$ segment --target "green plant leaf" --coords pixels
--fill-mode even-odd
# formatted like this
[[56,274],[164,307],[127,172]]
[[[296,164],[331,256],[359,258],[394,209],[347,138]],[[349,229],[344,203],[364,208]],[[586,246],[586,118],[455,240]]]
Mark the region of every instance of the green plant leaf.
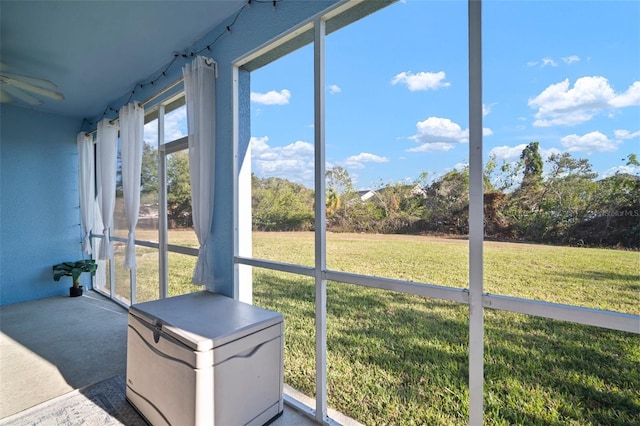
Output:
[[94,276],[98,266],[94,259],[84,259],[73,262],[64,262],[53,266],[52,270],[54,281],[59,281],[62,276],[71,276],[76,287],[80,276],[83,272],[89,272]]

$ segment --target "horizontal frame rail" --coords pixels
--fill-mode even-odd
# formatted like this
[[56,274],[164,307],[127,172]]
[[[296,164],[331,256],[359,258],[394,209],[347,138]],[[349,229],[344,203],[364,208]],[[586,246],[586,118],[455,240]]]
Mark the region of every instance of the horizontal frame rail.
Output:
[[429,284],[425,284],[392,279],[384,278],[334,271],[326,271],[325,276],[327,280],[341,282],[368,287],[394,291],[438,299],[453,301],[465,304],[469,303],[469,294],[468,290]]
[[182,246],[171,244],[167,244],[167,248],[169,252],[174,252],[178,253],[197,257],[198,255],[199,250],[197,248],[191,247]]
[[249,258],[238,256],[234,257],[234,263],[258,267],[266,269],[274,270],[313,277],[315,276],[315,271],[313,267],[304,266],[286,263],[269,261],[260,259]]
[[[549,302],[514,297],[482,293],[483,307],[492,309],[524,314],[542,318],[546,318],[632,333],[640,334],[640,316],[631,314]],[[332,281],[409,294],[467,304],[469,303],[469,290],[429,284],[425,284],[385,278],[376,277],[330,270],[323,273],[323,278]],[[314,268],[297,265],[243,257],[234,257],[236,263],[267,269],[293,273],[311,277],[315,276]]]
[[[522,298],[484,293],[483,298],[483,306],[487,308],[570,322],[631,333],[640,334],[640,315],[624,313]],[[468,289],[459,289],[436,285],[419,283],[334,271],[325,271],[324,276],[327,280],[386,290],[393,291],[468,304],[469,298]],[[299,265],[242,257],[235,257],[233,262],[241,264],[311,277],[315,276],[314,268]],[[198,256],[198,249],[194,248],[174,245],[168,245],[168,251],[194,256]],[[136,245],[158,249],[160,244],[153,242],[135,240]],[[126,238],[112,237],[112,241],[126,242]],[[102,235],[91,234],[93,238],[102,238]]]
[[[159,244],[155,242],[149,241],[134,240],[135,245],[138,245],[153,248],[159,248]],[[111,236],[109,240],[123,243],[127,243],[127,239],[123,237],[113,236]],[[103,238],[103,236],[101,235],[91,235],[94,237],[99,238]]]
[[[167,250],[170,252],[174,252],[187,255],[194,256],[198,256],[199,250],[193,247],[189,247],[171,244],[167,244]],[[134,240],[135,245],[157,249],[160,247],[159,243],[150,241],[140,240]],[[127,238],[112,236],[110,241],[115,241],[123,243],[127,242]],[[103,235],[99,234],[91,234],[91,238],[103,238]]]
[[615,330],[640,334],[640,316],[636,315],[595,309],[577,306],[525,299],[514,297],[489,294],[485,293],[483,296],[483,306],[488,308],[518,313],[593,326]]

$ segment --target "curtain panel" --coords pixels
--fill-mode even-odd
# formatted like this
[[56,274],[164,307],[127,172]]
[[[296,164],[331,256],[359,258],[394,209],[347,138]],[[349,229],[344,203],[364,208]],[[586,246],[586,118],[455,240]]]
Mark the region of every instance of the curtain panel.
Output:
[[78,160],[78,165],[79,173],[78,178],[80,207],[81,225],[83,233],[83,239],[82,250],[87,254],[92,254],[90,236],[94,226],[95,186],[94,153],[93,139],[91,135],[88,135],[84,132],[80,132],[77,136]]
[[214,196],[215,164],[215,93],[216,63],[212,59],[199,56],[191,63],[186,64],[183,70],[187,115],[190,177],[193,223],[200,247],[197,260],[192,279],[192,283],[205,285],[207,289],[214,290],[213,273],[209,259],[208,246],[211,236]]
[[98,202],[103,224],[103,238],[100,245],[99,260],[106,260],[112,258],[112,246],[110,238],[111,232],[113,225],[113,215],[115,204],[116,175],[117,167],[117,142],[118,130],[116,125],[112,123],[107,118],[98,122],[97,131],[97,164]]
[[125,268],[134,270],[136,266],[135,245],[135,229],[138,221],[140,201],[140,188],[144,130],[144,109],[139,103],[133,102],[121,108],[119,112],[120,124],[120,142],[123,192],[128,233],[125,255]]

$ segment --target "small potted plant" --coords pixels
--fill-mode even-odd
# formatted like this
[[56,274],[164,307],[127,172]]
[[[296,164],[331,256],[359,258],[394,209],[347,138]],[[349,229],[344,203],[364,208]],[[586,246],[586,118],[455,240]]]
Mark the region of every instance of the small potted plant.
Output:
[[84,272],[90,272],[92,276],[94,276],[98,266],[93,259],[86,259],[73,262],[64,262],[53,266],[53,277],[55,282],[59,281],[62,276],[71,276],[73,280],[73,285],[69,289],[70,297],[82,296],[83,288],[79,283],[80,275]]

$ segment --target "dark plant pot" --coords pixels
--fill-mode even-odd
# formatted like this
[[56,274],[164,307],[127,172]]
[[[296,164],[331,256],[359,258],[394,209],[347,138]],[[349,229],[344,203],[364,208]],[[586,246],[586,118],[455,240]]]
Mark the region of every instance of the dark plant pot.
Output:
[[83,286],[75,287],[73,287],[73,286],[69,288],[70,297],[75,297],[82,296],[83,292]]

